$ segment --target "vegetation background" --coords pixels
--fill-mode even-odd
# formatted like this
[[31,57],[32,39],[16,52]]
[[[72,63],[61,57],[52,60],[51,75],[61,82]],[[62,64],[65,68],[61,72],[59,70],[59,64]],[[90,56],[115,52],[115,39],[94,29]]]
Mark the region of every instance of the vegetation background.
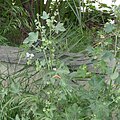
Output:
[[[110,6],[97,0],[57,0],[55,1],[49,0],[28,0],[0,0],[0,45],[7,45],[20,47],[24,50],[20,57],[26,58],[27,62],[23,69],[12,74],[10,74],[8,68],[7,74],[3,73],[0,73],[0,120],[120,120],[120,48],[120,6],[115,4],[116,0],[113,1],[113,5]],[[74,56],[63,56],[60,60],[59,56],[65,52],[70,53],[69,52],[83,54],[90,58],[90,63],[77,66],[77,69],[67,66],[61,59],[71,60],[75,60]],[[92,65],[93,71],[89,70],[89,65]],[[42,53],[42,58],[35,54]],[[39,74],[37,78],[35,80],[35,74]],[[85,85],[80,83],[85,82]],[[31,66],[34,68],[31,70]],[[5,86],[4,83],[8,83]]]

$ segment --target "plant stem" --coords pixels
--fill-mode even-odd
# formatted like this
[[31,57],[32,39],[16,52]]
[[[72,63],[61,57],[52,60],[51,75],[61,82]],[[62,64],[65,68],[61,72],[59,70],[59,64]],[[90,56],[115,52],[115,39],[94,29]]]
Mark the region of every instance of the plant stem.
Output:
[[117,54],[117,47],[118,37],[119,36],[115,35],[115,58]]
[[47,62],[48,70],[50,69],[47,57],[45,50],[43,50],[45,58],[46,64]]

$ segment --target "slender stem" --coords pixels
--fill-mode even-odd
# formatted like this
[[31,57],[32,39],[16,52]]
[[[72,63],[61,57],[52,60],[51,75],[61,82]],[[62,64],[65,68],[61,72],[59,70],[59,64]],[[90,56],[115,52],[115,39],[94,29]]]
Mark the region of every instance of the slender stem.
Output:
[[108,94],[110,95],[110,92],[112,88],[112,82],[113,80],[112,79],[110,80],[109,89],[108,88],[109,92]]
[[119,36],[115,35],[115,58],[117,54],[117,49],[118,37]]
[[50,70],[48,61],[47,56],[45,50],[43,50],[45,58],[46,64],[47,62],[48,69],[49,71],[49,68]]
[[[50,55],[50,65],[52,66],[50,66],[52,69],[53,60],[51,48],[52,49],[51,47],[53,46],[51,46],[49,47]],[[52,28],[50,26],[50,37],[49,39],[51,42],[52,38]]]
[[45,11],[48,13],[50,9],[49,8],[52,1],[53,0],[47,0],[46,2]]

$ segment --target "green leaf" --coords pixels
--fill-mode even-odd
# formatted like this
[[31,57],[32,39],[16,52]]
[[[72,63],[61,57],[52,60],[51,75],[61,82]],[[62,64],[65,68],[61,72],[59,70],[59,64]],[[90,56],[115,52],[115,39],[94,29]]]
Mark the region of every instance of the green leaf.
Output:
[[109,102],[103,102],[102,100],[102,102],[98,100],[96,101],[90,105],[90,107],[92,111],[92,112],[95,116],[94,115],[94,119],[91,120],[108,120],[109,119],[110,111],[109,106]]
[[18,113],[15,118],[15,120],[20,120]]
[[59,30],[60,31],[64,32],[66,30],[63,25],[64,24],[59,22],[55,27],[55,31],[58,35]]
[[102,54],[102,59],[106,62],[108,63],[110,60],[114,58],[113,54],[109,51],[104,51],[103,56]]
[[109,23],[105,24],[105,25],[104,29],[106,33],[108,33],[112,32],[115,28],[113,24]]
[[115,72],[112,74],[111,74],[110,78],[113,80],[117,79],[119,75],[119,73],[117,71]]
[[43,10],[43,15],[40,17],[44,20],[45,20],[49,18],[49,15],[44,11]]
[[28,37],[25,39],[23,43],[25,44],[29,44],[30,45],[38,40],[38,31],[36,32],[30,32]]
[[77,76],[80,77],[85,78],[87,75],[87,66],[85,65],[82,66],[81,65],[77,71]]
[[55,26],[53,25],[53,21],[49,19],[46,20],[48,26],[51,27]]

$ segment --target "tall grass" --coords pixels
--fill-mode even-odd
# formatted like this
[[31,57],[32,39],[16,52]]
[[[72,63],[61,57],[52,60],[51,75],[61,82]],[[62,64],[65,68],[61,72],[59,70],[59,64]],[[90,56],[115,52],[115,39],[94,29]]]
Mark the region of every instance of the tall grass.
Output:
[[77,0],[73,0],[71,1],[67,0],[68,5],[69,5],[76,17],[78,21],[80,27],[82,24],[82,12],[84,12],[80,9],[82,9],[82,6],[84,10],[84,6],[81,5],[85,2],[80,0],[75,1]]
[[58,52],[66,52],[64,51],[71,52],[80,52],[86,49],[87,47],[88,46],[93,44],[94,36],[95,36],[93,31],[89,30],[90,29],[81,31],[81,28],[76,26],[70,25],[66,30],[64,33],[60,34],[57,37],[56,35],[55,41],[57,41],[57,45],[54,47],[56,48]]

